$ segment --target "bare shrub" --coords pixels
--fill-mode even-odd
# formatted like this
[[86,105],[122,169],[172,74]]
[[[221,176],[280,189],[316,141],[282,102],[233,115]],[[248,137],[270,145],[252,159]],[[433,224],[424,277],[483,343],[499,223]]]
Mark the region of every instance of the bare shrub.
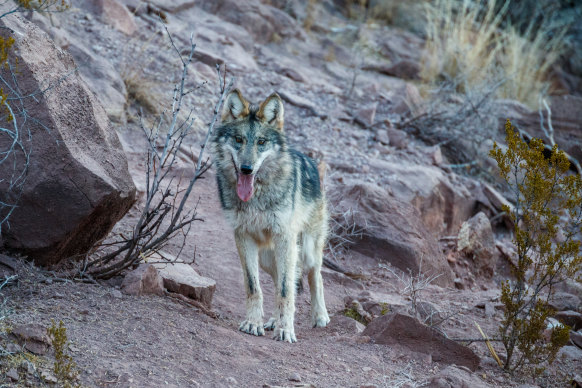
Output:
[[407,274],[402,271],[398,272],[388,265],[380,263],[379,267],[388,271],[394,275],[400,283],[401,286],[400,293],[411,300],[411,304],[410,312],[416,317],[418,316],[418,304],[421,299],[421,293],[438,278],[443,274],[436,274],[428,275],[424,273],[422,267],[423,261],[423,257],[421,257],[418,272],[416,275],[409,269]]
[[459,84],[464,80],[454,79],[442,83],[437,87],[428,90],[427,102],[415,108],[416,115],[396,124],[396,127],[410,133],[427,144],[440,146],[448,160],[453,163],[452,167],[466,169],[479,164],[486,156],[487,151],[481,146],[495,134],[489,129],[496,128],[498,124],[495,105],[493,99],[498,89],[506,80],[502,79],[494,83],[483,83],[468,89],[463,93],[458,92]]
[[180,81],[174,88],[170,117],[164,111],[150,129],[146,128],[142,121],[142,128],[145,132],[148,144],[146,167],[146,194],[145,203],[139,213],[138,219],[128,235],[111,236],[99,244],[85,258],[77,275],[83,277],[106,279],[136,265],[149,256],[162,250],[174,237],[181,235],[182,243],[178,257],[185,244],[185,239],[194,221],[201,220],[197,217],[196,208],[187,212],[185,206],[195,184],[210,166],[208,159],[204,160],[204,152],[219,115],[220,107],[235,79],[226,84],[226,74],[222,74],[217,66],[219,82],[219,98],[214,108],[214,114],[199,154],[193,176],[184,188],[172,173],[174,167],[183,148],[183,142],[191,132],[194,120],[191,110],[184,120],[180,119],[183,106],[183,98],[194,90],[187,90],[185,86],[189,67],[193,58],[195,47],[191,37],[188,57],[183,58],[168,32],[171,43],[182,63],[182,71]]

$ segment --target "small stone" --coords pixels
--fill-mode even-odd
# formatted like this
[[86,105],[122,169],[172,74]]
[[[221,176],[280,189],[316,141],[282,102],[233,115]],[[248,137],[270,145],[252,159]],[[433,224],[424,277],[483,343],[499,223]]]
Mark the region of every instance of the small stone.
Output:
[[41,373],[41,377],[45,382],[52,383],[57,383],[58,381],[57,379],[51,372],[47,371],[42,371]]
[[361,369],[365,372],[368,372],[372,370],[372,368],[370,367],[364,367]]
[[390,143],[390,139],[386,130],[383,130],[381,129],[377,131],[375,137],[376,141],[377,141],[384,145],[389,145]]
[[297,372],[293,372],[288,376],[289,381],[297,382],[301,382],[301,377]]
[[110,293],[112,297],[119,299],[121,299],[123,296],[120,290],[115,289],[110,292]]
[[19,376],[18,372],[16,368],[10,368],[6,373],[6,377],[7,377],[14,381],[18,381],[19,380]]
[[226,382],[232,386],[237,386],[238,384],[237,380],[233,377],[228,377],[227,379],[226,377]]

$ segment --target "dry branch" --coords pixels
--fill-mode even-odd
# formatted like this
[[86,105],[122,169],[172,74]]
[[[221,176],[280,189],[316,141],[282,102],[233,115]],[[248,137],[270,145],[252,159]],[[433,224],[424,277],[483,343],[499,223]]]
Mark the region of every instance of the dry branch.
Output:
[[217,121],[220,109],[226,95],[234,82],[234,78],[226,85],[226,74],[217,66],[219,85],[219,98],[214,108],[213,116],[199,153],[194,173],[184,190],[171,173],[178,160],[179,151],[184,149],[183,142],[191,132],[194,119],[190,110],[185,120],[180,119],[180,113],[183,107],[183,98],[192,91],[185,88],[188,70],[194,56],[196,46],[191,35],[189,53],[187,57],[183,57],[166,28],[172,46],[181,60],[182,70],[180,81],[174,88],[171,115],[168,119],[164,111],[150,129],[146,129],[142,120],[142,128],[146,136],[148,144],[146,170],[146,200],[140,215],[128,237],[120,235],[111,241],[101,242],[85,260],[79,272],[80,277],[91,276],[96,279],[105,279],[116,275],[140,263],[144,258],[161,251],[171,239],[181,234],[183,239],[178,257],[185,245],[185,240],[194,221],[202,221],[197,216],[197,205],[192,210],[186,211],[185,205],[191,194],[194,185],[210,167],[208,159],[204,160],[204,153]]

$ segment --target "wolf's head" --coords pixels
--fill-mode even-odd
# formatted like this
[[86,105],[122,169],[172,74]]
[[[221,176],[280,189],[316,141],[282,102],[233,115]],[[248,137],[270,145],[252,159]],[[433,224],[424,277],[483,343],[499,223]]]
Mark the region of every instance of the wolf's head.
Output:
[[280,168],[278,162],[286,150],[286,142],[283,132],[284,110],[281,98],[275,93],[266,98],[259,106],[252,105],[244,98],[239,90],[235,89],[227,96],[222,113],[222,124],[217,130],[213,140],[213,151],[217,166],[232,182],[236,181],[236,189],[238,197],[243,201],[249,201],[255,193],[255,185],[269,175],[275,172]]

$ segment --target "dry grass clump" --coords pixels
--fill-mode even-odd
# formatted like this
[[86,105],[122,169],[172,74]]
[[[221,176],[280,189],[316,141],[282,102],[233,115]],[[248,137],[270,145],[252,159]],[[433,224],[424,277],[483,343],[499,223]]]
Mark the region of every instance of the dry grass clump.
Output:
[[548,93],[549,85],[547,79],[548,71],[563,51],[563,40],[567,27],[562,27],[556,34],[547,23],[542,23],[535,28],[532,23],[523,35],[510,25],[502,27],[508,8],[512,5],[509,0],[500,5],[496,0],[437,0],[432,3],[427,3],[425,7],[427,20],[427,37],[426,50],[421,77],[428,82],[456,79],[460,80],[460,93],[484,82],[495,82],[501,79],[507,80],[498,91],[497,97],[516,99],[536,109],[540,96]]
[[127,93],[126,97],[128,106],[135,104],[140,107],[148,113],[155,115],[159,114],[159,107],[161,106],[162,96],[160,82],[155,81],[152,76],[147,74],[148,67],[152,64],[154,57],[147,54],[153,47],[160,47],[162,43],[159,35],[154,33],[134,50],[133,42],[128,42],[123,53],[123,59],[120,66],[121,68],[120,74],[125,85]]

